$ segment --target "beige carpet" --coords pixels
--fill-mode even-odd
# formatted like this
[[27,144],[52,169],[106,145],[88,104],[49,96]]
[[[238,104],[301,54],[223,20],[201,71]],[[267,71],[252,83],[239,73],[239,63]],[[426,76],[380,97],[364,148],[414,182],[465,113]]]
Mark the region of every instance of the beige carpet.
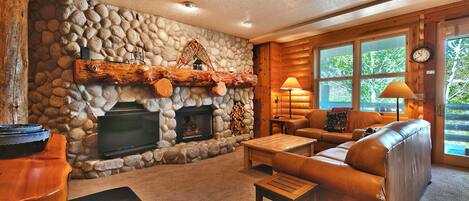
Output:
[[[138,196],[145,201],[244,201],[255,200],[255,194],[253,183],[270,175],[270,169],[263,166],[262,167],[247,171],[242,170],[243,153],[242,148],[238,148],[234,153],[227,154],[195,163],[182,165],[161,165],[99,179],[85,180],[73,180],[70,182],[69,197],[70,199],[117,187],[128,186],[133,189]],[[433,174],[433,182],[427,189],[421,201],[469,201],[469,170],[460,169],[441,166],[434,166],[432,170]]]

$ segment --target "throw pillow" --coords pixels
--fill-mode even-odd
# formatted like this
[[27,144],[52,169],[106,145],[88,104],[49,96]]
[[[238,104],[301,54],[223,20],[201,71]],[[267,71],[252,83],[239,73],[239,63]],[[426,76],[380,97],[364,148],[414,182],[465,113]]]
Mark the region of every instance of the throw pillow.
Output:
[[332,111],[328,111],[327,114],[327,118],[324,130],[331,132],[344,132],[347,126],[348,112],[349,111],[337,111],[339,112]]

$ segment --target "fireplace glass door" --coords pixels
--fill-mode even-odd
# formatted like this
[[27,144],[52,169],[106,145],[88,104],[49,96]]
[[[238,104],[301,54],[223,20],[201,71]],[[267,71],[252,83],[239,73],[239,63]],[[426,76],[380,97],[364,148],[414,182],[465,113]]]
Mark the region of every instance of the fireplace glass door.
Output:
[[112,158],[138,153],[156,148],[156,144],[159,138],[159,113],[146,111],[141,105],[134,102],[128,103],[118,103],[108,112],[103,116],[98,117],[98,149],[102,158]]
[[202,140],[211,138],[212,134],[212,113],[213,109],[209,106],[205,106],[203,107],[185,107],[181,109],[176,112],[176,120],[177,124],[176,128],[177,138],[176,137],[177,142],[184,142]]

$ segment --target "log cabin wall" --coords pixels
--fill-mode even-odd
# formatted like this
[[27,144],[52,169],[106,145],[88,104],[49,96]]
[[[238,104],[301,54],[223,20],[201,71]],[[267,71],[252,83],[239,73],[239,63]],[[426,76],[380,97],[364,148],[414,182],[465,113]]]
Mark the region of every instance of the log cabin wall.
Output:
[[[305,116],[312,107],[312,84],[312,69],[313,64],[312,51],[312,47],[308,41],[310,40],[299,40],[281,44],[280,49],[281,57],[279,65],[280,69],[276,70],[276,75],[275,80],[272,84],[275,95],[279,97],[279,110],[280,116],[289,116],[289,96],[288,92],[280,89],[281,86],[288,76],[297,78],[303,90],[292,91],[292,118],[300,118]],[[273,105],[273,110],[277,111],[276,105]]]
[[[293,107],[294,109],[310,108],[314,108],[314,102],[316,93],[314,91],[314,73],[315,65],[313,57],[313,51],[322,46],[350,41],[357,38],[366,37],[372,35],[377,35],[391,33],[397,30],[407,30],[408,34],[408,52],[419,46],[428,46],[435,53],[435,45],[437,42],[437,23],[440,22],[465,16],[469,16],[469,1],[464,1],[456,3],[450,4],[416,12],[370,23],[301,39],[285,43],[281,43],[281,65],[276,69],[271,69],[271,71],[278,72],[279,78],[271,83],[273,90],[280,85],[278,80],[285,80],[287,76],[296,76],[305,90],[305,94],[310,93],[310,97],[305,96],[294,101]],[[432,123],[432,143],[435,148],[436,136],[434,126],[436,122],[435,117],[435,111],[436,79],[433,74],[425,74],[426,70],[435,70],[436,63],[435,58],[424,64],[417,64],[413,62],[408,57],[407,68],[407,83],[415,93],[419,96],[418,100],[409,100],[407,106],[407,114],[409,118],[422,118]],[[396,120],[392,117],[387,117],[385,121],[391,121]],[[282,110],[284,115],[289,112],[286,108]],[[434,149],[432,155],[435,156]]]
[[[156,157],[152,160],[144,161],[142,155],[133,156],[141,159],[132,166],[122,166],[122,157],[115,160],[100,160],[97,151],[97,117],[110,110],[116,102],[131,102],[136,101],[150,111],[160,111],[160,147],[173,148],[175,143],[175,111],[184,106],[192,106],[211,105],[215,108],[213,116],[214,137],[209,144],[202,142],[197,145],[213,148],[210,156],[233,151],[234,144],[253,136],[253,88],[230,88],[226,96],[216,97],[204,92],[200,93],[187,87],[175,87],[171,98],[162,98],[155,95],[151,88],[137,85],[125,86],[94,84],[84,85],[75,83],[72,69],[75,59],[79,58],[81,46],[91,48],[91,59],[119,62],[130,60],[133,52],[142,47],[145,54],[145,64],[167,67],[175,65],[178,56],[187,42],[196,39],[205,47],[216,71],[253,72],[253,45],[247,40],[222,33],[181,23],[161,17],[100,3],[95,0],[76,0],[72,1],[54,0],[31,0],[29,8],[29,54],[30,62],[29,85],[29,121],[42,124],[58,133],[63,134],[67,137],[67,159],[73,167],[72,178],[96,178],[134,169],[161,163],[181,162],[173,159]],[[247,128],[247,132],[233,140],[230,130],[230,113],[235,101],[242,101],[245,110],[243,122]],[[156,153],[162,156],[166,149],[159,149],[145,154],[146,158]],[[189,163],[195,158],[178,158]],[[114,168],[102,169],[109,164]],[[230,147],[220,147],[221,144]]]

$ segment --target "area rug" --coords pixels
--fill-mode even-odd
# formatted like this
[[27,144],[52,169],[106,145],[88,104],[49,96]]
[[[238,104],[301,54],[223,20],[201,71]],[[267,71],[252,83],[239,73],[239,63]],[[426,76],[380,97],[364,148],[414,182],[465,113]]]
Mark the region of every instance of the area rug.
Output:
[[121,188],[116,188],[99,192],[81,197],[71,200],[69,201],[141,201],[141,199],[128,187],[119,187]]

